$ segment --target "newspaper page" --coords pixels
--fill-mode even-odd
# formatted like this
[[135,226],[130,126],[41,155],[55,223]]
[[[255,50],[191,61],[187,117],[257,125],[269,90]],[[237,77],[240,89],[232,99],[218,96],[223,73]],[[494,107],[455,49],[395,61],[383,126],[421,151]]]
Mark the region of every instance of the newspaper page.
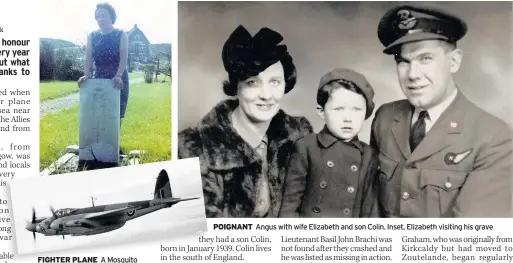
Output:
[[5,0],[0,9],[0,263],[33,262],[41,263],[232,262],[513,262],[512,143],[511,66],[512,2],[401,2],[217,1],[113,0],[107,1]]

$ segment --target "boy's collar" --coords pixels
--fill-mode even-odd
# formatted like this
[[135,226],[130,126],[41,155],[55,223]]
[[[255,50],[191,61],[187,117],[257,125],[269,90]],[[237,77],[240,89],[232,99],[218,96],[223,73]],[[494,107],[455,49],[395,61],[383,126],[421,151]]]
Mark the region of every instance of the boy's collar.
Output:
[[338,141],[340,141],[347,144],[348,145],[356,147],[361,152],[363,153],[363,147],[360,141],[359,140],[357,135],[350,140],[349,142],[345,142],[342,140],[333,135],[329,130],[326,125],[325,125],[321,131],[319,132],[317,137],[319,141],[324,148],[328,148],[329,147],[334,143]]

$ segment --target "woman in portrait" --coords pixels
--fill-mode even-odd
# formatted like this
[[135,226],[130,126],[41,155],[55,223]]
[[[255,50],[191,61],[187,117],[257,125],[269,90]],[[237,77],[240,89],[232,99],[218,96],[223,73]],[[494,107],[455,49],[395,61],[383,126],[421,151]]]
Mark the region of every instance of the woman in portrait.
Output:
[[280,34],[268,28],[262,28],[254,37],[242,26],[238,26],[223,45],[222,56],[224,67],[228,74],[228,79],[223,86],[224,93],[235,98],[221,101],[194,127],[187,128],[179,133],[178,144],[178,152],[179,158],[199,157],[201,168],[207,217],[277,217],[281,206],[285,170],[295,141],[305,135],[313,132],[310,124],[306,118],[290,116],[280,109],[280,102],[286,94],[292,90],[296,83],[296,68],[286,46],[278,44],[284,39]]
[[[119,29],[114,28],[113,24],[115,23],[117,17],[114,8],[109,4],[104,3],[96,5],[95,18],[100,29],[90,33],[87,40],[86,53],[84,64],[84,76],[80,77],[78,81],[79,87],[89,79],[93,78],[112,79],[116,88],[120,89],[120,119],[124,118],[128,100],[129,90],[129,82],[127,69],[128,49],[128,38],[126,33]],[[95,66],[94,77],[92,73],[93,61]]]

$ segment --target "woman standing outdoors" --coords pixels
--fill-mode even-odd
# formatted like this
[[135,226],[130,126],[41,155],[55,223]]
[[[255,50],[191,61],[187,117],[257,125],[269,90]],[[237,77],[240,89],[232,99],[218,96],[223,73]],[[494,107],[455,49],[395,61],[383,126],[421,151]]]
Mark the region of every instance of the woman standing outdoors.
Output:
[[[128,100],[129,90],[129,82],[127,69],[128,49],[128,38],[126,33],[119,29],[114,28],[113,24],[115,23],[117,17],[114,9],[109,3],[103,3],[96,6],[95,17],[100,29],[91,33],[88,37],[84,67],[84,76],[80,77],[78,81],[79,87],[89,79],[93,78],[112,79],[116,88],[120,89],[120,119],[124,118]],[[95,66],[94,77],[92,71],[93,61]]]
[[201,168],[204,195],[207,217],[277,217],[282,203],[283,184],[285,180],[285,172],[295,141],[313,131],[310,123],[303,117],[290,116],[280,109],[280,102],[284,95],[293,89],[296,83],[296,68],[286,46],[278,44],[284,39],[279,33],[268,28],[262,28],[254,37],[242,26],[238,26],[225,43],[222,52],[222,60],[229,77],[223,86],[224,93],[235,98],[221,101],[201,120],[197,126],[188,128],[180,132],[178,140],[178,152],[179,158],[199,157]]

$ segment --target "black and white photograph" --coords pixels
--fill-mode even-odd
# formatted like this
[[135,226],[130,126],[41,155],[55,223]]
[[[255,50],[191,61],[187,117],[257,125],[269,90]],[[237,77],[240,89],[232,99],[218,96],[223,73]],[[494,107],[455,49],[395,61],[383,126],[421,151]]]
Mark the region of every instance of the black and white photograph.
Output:
[[203,234],[207,229],[198,157],[174,162],[159,162],[135,166],[84,172],[77,175],[66,174],[44,177],[14,180],[10,186],[17,253],[22,254],[109,245],[113,244],[178,238]]
[[240,218],[313,217],[336,218],[378,217],[436,218],[449,217],[491,218],[512,217],[512,144],[511,37],[512,5],[508,2],[178,2],[178,158],[200,157],[200,161],[207,218]]

